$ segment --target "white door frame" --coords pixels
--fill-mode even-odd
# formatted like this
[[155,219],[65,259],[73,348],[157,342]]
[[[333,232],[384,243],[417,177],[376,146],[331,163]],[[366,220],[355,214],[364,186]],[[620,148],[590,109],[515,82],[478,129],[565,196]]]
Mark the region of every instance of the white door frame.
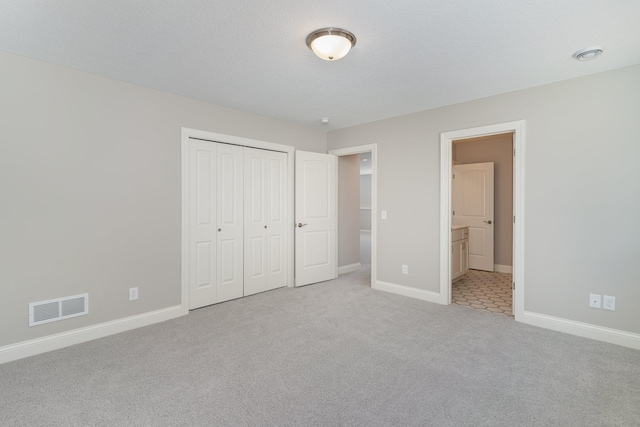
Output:
[[451,236],[451,222],[452,202],[451,198],[452,146],[454,140],[506,133],[513,133],[513,147],[515,151],[513,166],[513,210],[514,214],[513,251],[513,278],[515,294],[513,312],[516,321],[524,321],[524,298],[525,294],[524,271],[524,195],[525,172],[524,168],[525,150],[525,120],[516,121],[479,127],[441,133],[441,175],[440,204],[441,208],[440,217],[440,303],[447,305],[451,303],[451,262],[450,258]]
[[189,206],[189,167],[188,144],[190,138],[275,151],[287,153],[287,214],[286,223],[290,225],[287,229],[287,287],[293,287],[294,271],[294,185],[294,147],[290,146],[245,138],[182,127],[181,132],[181,167],[182,171],[181,188],[182,195],[181,226],[181,310],[183,314],[187,314],[189,310],[189,222],[190,215]]
[[[331,154],[338,156],[338,157],[369,152],[371,152],[371,210],[372,214],[371,223],[371,287],[375,289],[377,281],[377,195],[377,143],[372,144],[363,145],[331,150],[328,152]],[[338,210],[341,208],[338,205]]]

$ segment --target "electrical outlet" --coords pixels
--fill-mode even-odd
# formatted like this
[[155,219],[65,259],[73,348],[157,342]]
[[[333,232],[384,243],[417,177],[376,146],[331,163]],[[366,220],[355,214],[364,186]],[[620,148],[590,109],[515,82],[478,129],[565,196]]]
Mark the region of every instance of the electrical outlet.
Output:
[[138,287],[132,287],[134,288],[129,288],[129,299],[130,301],[137,300],[138,298]]
[[601,295],[597,294],[590,294],[590,304],[589,302],[590,307],[595,308],[601,308]]
[[402,274],[406,275],[410,274],[408,272],[408,265],[402,265]]
[[613,311],[615,311],[615,297],[606,295],[604,295],[603,298],[603,309]]

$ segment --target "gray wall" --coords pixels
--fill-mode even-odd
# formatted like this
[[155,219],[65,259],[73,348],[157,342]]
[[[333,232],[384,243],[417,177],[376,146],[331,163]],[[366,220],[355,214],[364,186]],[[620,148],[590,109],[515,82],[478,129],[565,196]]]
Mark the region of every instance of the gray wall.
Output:
[[512,267],[513,226],[512,218],[513,212],[513,167],[512,134],[509,133],[465,140],[454,143],[455,151],[455,159],[457,165],[488,162],[494,162],[494,220],[495,224],[494,231],[494,264]]
[[[309,151],[326,152],[325,133],[152,90],[0,52],[0,109],[2,152],[0,158],[0,346],[100,323],[180,304],[181,198],[181,126],[289,145]],[[89,315],[35,327],[28,328],[28,303],[89,292]],[[128,287],[139,286],[140,300],[128,302]]]
[[[640,66],[636,66],[403,116],[335,131],[328,133],[328,145],[330,149],[361,145],[363,141],[378,144],[378,192],[379,210],[388,210],[388,220],[378,220],[378,280],[439,292],[440,132],[450,131],[522,119],[526,121],[525,206],[525,310],[636,333],[640,333],[640,270],[636,267],[640,256],[640,168],[637,164],[640,153]],[[617,296],[617,311],[596,310],[588,307],[589,292]],[[400,266],[408,263],[410,275],[402,275]]]
[[360,240],[359,236],[360,222],[360,157],[357,153],[353,155],[343,156],[338,157],[338,202],[339,206],[338,223],[338,263],[339,267],[355,264],[360,262]]

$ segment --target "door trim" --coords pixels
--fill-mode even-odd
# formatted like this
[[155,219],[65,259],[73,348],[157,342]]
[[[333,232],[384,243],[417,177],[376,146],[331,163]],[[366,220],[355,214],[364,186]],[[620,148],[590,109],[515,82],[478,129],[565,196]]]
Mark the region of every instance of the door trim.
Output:
[[[371,179],[371,210],[372,214],[371,229],[371,287],[377,290],[377,143],[357,146],[331,150],[328,152],[339,157],[356,154],[371,152],[371,166],[372,170]],[[338,210],[341,208],[338,205]]]
[[440,221],[440,303],[446,305],[451,303],[451,264],[449,249],[451,245],[451,220],[452,202],[451,198],[452,146],[454,140],[508,133],[513,133],[513,145],[515,152],[513,167],[513,213],[515,219],[513,237],[513,280],[515,284],[515,294],[513,312],[516,321],[524,321],[524,300],[525,294],[524,271],[524,231],[525,215],[524,204],[525,194],[524,190],[525,176],[525,120],[510,122],[440,133],[441,156]]
[[[190,138],[208,141],[282,152],[287,153],[287,212],[286,223],[292,225],[294,221],[294,147],[285,145],[217,133],[182,127],[181,132],[181,305],[182,314],[187,314],[189,310],[189,216],[189,166],[188,145]],[[287,287],[293,287],[294,269],[294,230],[292,226],[287,228]]]

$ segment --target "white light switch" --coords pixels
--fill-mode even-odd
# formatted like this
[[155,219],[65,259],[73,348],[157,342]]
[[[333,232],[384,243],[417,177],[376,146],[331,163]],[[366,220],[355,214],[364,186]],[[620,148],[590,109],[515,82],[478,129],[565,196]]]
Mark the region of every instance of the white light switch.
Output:
[[381,220],[386,220],[387,218],[387,212],[386,210],[382,210],[381,213]]

